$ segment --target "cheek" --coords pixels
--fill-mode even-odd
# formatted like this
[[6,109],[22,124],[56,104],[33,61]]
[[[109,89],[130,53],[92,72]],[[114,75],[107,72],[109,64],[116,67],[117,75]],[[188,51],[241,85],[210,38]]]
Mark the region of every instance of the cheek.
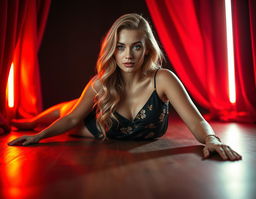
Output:
[[117,60],[118,58],[118,53],[116,51],[113,55],[114,59]]
[[143,51],[142,51],[138,53],[137,56],[138,60],[142,60],[140,61],[144,60],[145,56],[145,52]]
[[114,56],[114,58],[117,64],[121,62],[121,57],[122,57],[120,53],[115,53]]

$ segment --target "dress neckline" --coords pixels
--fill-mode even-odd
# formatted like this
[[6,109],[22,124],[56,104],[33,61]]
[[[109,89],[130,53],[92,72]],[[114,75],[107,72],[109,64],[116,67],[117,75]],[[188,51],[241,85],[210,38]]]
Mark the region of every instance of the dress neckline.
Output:
[[[115,112],[117,115],[126,120],[130,122],[134,122],[137,118],[138,114],[142,111],[149,102],[151,100],[152,96],[154,96],[155,93],[158,97],[157,91],[156,93],[156,89],[154,89],[152,93],[149,97],[147,101],[146,102],[142,107],[137,113],[134,118],[130,119],[129,119],[116,111]],[[162,103],[162,100],[161,101]]]
[[156,89],[156,75],[159,69],[157,69],[154,75],[154,89],[148,99],[142,107],[142,109],[141,107],[137,113],[134,118],[130,119],[127,118],[121,114],[116,111],[115,112],[118,116],[130,122],[134,122],[137,118],[139,114],[145,107],[149,102],[154,95],[155,93],[158,99],[159,99],[161,103],[166,103],[162,101],[158,95]]

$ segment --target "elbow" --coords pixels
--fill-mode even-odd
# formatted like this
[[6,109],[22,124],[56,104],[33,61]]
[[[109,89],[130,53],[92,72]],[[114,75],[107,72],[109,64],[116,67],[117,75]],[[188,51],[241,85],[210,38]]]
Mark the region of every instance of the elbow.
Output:
[[70,115],[67,115],[66,118],[67,122],[70,126],[70,128],[72,128],[78,125],[80,121],[79,119]]

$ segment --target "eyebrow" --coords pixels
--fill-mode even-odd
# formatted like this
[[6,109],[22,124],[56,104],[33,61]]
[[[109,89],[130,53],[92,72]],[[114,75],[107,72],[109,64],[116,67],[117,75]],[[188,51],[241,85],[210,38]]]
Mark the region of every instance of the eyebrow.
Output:
[[[132,43],[132,45],[138,44],[142,44],[142,42],[141,41],[137,41],[137,42]],[[125,45],[124,43],[118,42],[116,42],[118,43],[116,44]]]

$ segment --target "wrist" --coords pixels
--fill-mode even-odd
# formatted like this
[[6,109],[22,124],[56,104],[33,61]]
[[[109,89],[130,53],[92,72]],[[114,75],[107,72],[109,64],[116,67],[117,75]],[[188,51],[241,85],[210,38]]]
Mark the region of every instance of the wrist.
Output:
[[205,137],[204,141],[205,139],[205,143],[210,142],[216,141],[221,142],[221,141],[219,137],[213,134],[212,134],[205,136]]
[[41,131],[41,132],[37,134],[38,139],[41,140],[45,138],[45,131]]

